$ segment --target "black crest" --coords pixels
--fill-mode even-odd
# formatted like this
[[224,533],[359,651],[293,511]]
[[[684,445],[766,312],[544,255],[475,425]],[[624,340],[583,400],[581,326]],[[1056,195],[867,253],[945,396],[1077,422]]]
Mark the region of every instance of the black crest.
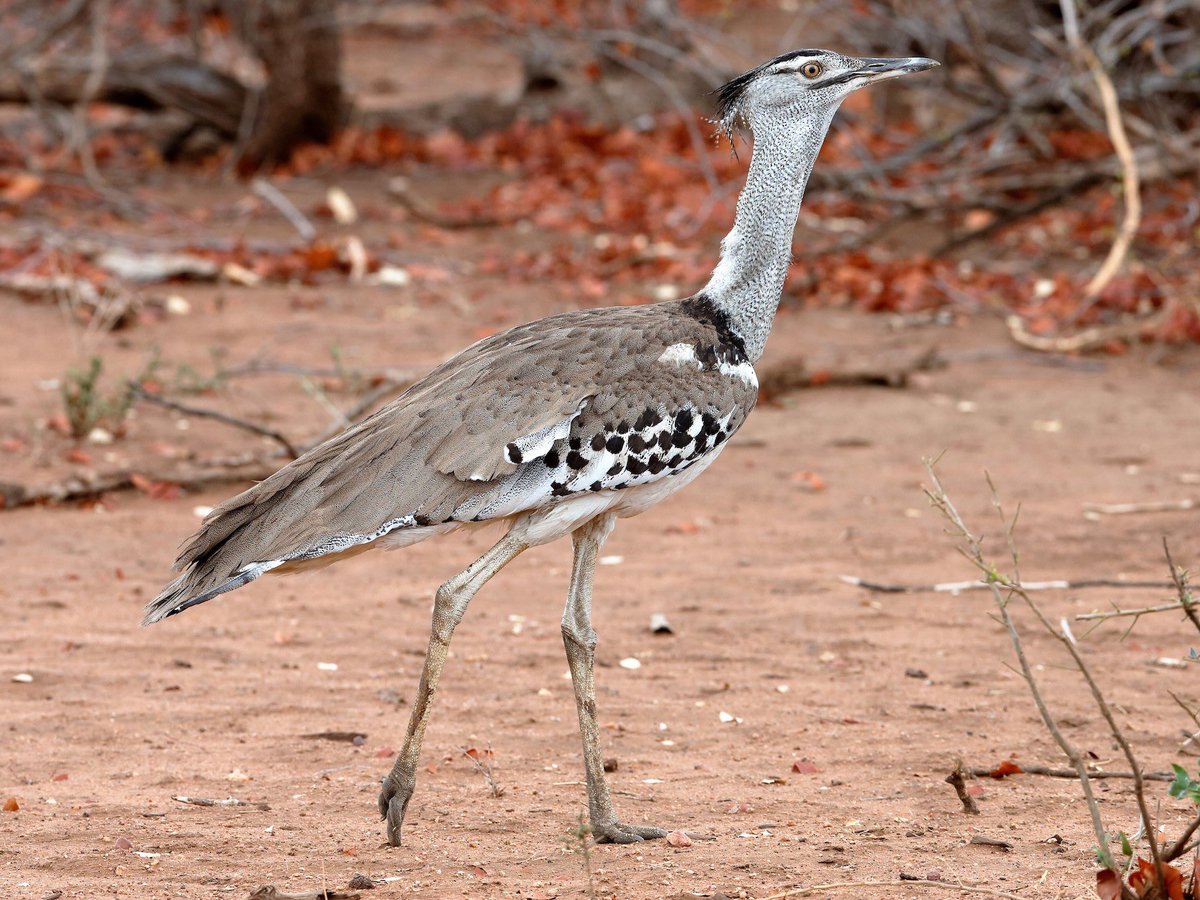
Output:
[[801,57],[808,57],[818,55],[825,51],[814,49],[800,49],[778,56],[727,82],[715,91],[717,95],[718,121],[724,131],[732,138],[732,131],[740,115],[742,102],[747,87],[767,70],[780,63]]

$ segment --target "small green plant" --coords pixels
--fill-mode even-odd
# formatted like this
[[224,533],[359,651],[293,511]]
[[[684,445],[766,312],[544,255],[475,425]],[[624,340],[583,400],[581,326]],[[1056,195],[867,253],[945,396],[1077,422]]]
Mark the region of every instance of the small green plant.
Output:
[[586,879],[586,896],[591,900],[595,900],[596,896],[592,866],[591,850],[592,842],[592,827],[584,818],[582,813],[579,814],[576,827],[567,834],[567,845],[571,852],[580,852]]
[[1169,786],[1169,795],[1177,799],[1188,799],[1200,807],[1200,780],[1193,779],[1183,767],[1177,764],[1171,764],[1175,774],[1175,778]]
[[62,395],[65,413],[72,438],[82,439],[91,433],[97,426],[104,425],[115,432],[121,429],[134,401],[134,394],[129,385],[124,383],[109,394],[103,393],[100,382],[103,371],[103,361],[99,356],[92,356],[86,370],[68,369],[62,380]]
[[179,393],[193,395],[211,393],[223,387],[229,377],[226,361],[227,351],[221,347],[210,347],[209,352],[211,363],[212,375],[206,375],[187,363],[177,364],[174,380],[174,390]]

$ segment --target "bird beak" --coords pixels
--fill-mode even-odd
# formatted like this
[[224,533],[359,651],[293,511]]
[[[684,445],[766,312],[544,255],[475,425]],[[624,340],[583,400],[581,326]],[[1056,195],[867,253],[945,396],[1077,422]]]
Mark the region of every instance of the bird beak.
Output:
[[852,77],[860,78],[867,82],[873,82],[927,70],[939,66],[940,63],[932,59],[917,57],[907,58],[866,58],[861,60],[862,65],[856,70],[848,74]]
[[873,83],[907,74],[923,71],[941,65],[937,61],[927,58],[911,57],[909,58],[865,58],[858,61],[862,64],[857,68],[820,83],[821,88],[854,81],[853,89],[857,89]]

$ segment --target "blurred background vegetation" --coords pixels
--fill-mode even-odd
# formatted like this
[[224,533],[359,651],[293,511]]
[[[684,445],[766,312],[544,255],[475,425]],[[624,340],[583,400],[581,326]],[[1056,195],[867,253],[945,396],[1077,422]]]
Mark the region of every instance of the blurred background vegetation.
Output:
[[[946,64],[930,76],[853,98],[838,121],[814,178],[796,242],[797,263],[787,291],[794,301],[939,316],[1007,315],[1015,339],[1039,349],[1120,349],[1132,341],[1190,342],[1200,338],[1200,281],[1194,261],[1200,212],[1200,8],[1191,0],[1128,2],[913,0],[717,0],[453,0],[449,2],[276,0],[11,0],[0,14],[0,287],[28,293],[62,286],[66,270],[84,295],[113,293],[120,284],[210,276],[231,264],[266,280],[361,277],[406,266],[386,240],[341,244],[312,224],[314,216],[343,221],[359,213],[326,198],[303,210],[278,189],[310,177],[329,185],[348,172],[375,180],[380,205],[369,217],[420,222],[449,235],[520,225],[524,236],[477,260],[478,274],[555,283],[570,302],[642,302],[702,284],[740,186],[744,165],[706,122],[713,87],[766,57],[802,46],[827,46],[862,55],[928,55]],[[292,246],[205,238],[195,225],[249,213],[211,208],[204,197],[160,193],[182,179],[196,188],[248,178],[257,202],[279,209],[297,230]],[[155,238],[194,260],[163,267],[117,258],[83,231],[108,224]],[[180,206],[193,227],[179,233]],[[105,314],[126,321],[133,307]]]

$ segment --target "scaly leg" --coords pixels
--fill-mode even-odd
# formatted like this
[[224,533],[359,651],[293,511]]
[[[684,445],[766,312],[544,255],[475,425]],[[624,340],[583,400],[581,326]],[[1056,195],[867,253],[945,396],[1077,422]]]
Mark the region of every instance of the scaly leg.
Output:
[[619,823],[612,806],[600,749],[595,701],[594,672],[594,652],[598,638],[591,624],[591,600],[594,570],[599,549],[615,525],[615,515],[604,514],[577,529],[573,534],[574,553],[572,577],[561,628],[573,683],[583,747],[590,820],[593,836],[598,843],[629,843],[666,836],[666,831],[657,827],[624,825]]
[[416,771],[431,704],[447,656],[448,648],[455,627],[461,620],[471,599],[480,588],[509,562],[529,546],[510,532],[460,574],[441,585],[436,593],[428,650],[403,746],[390,773],[381,780],[383,785],[378,800],[380,813],[387,821],[387,841],[393,846],[401,846],[403,820],[416,783]]

